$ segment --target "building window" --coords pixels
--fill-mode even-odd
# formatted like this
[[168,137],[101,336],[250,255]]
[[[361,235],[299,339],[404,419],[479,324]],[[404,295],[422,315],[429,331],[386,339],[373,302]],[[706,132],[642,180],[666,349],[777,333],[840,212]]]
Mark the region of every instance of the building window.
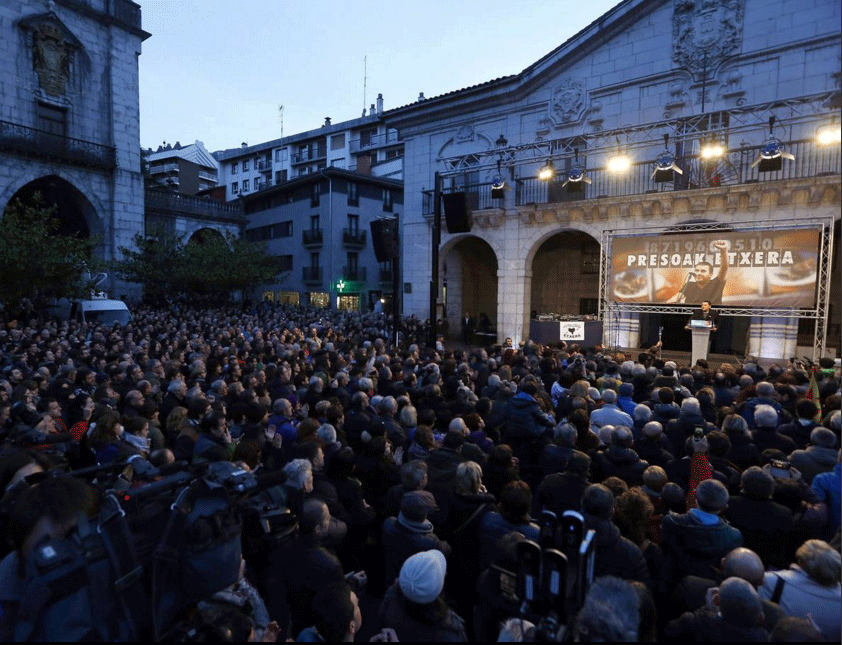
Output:
[[288,156],[288,148],[282,148],[275,151],[275,161],[278,162],[286,161]]
[[279,291],[277,295],[277,304],[285,304],[298,305],[300,301],[300,296],[299,292],[293,291]]
[[250,189],[250,179],[244,179],[242,182],[242,191],[247,193]]
[[388,212],[393,212],[393,197],[391,189],[383,189],[383,211]]
[[279,271],[284,272],[292,271],[293,267],[293,255],[282,255],[278,257],[279,263]]
[[331,138],[331,150],[341,149],[345,148],[345,132],[340,134],[334,135]]
[[281,238],[286,237],[291,237],[293,233],[293,224],[292,220],[281,222],[276,225],[276,233],[275,237]]
[[36,114],[37,120],[37,129],[41,130],[50,134],[65,137],[67,133],[67,110],[43,103],[37,103],[37,110]]
[[230,166],[231,170],[230,171],[232,175],[236,175],[238,172],[238,164],[237,162],[233,162]]
[[376,137],[377,132],[376,128],[367,129],[361,130],[360,135],[360,146],[365,147],[369,146],[373,144]]
[[238,194],[239,192],[239,186],[238,182],[233,182],[231,185],[231,193],[234,194]]
[[324,292],[310,292],[310,306],[318,308],[329,308],[329,294]]
[[310,216],[310,231],[318,231],[320,227],[320,216],[318,214]]
[[321,186],[319,183],[314,183],[311,188],[311,207],[318,207],[320,202]]
[[359,187],[357,183],[353,182],[348,182],[348,206],[359,206]]
[[281,170],[275,171],[275,183],[278,184],[287,181],[287,169]]
[[348,227],[349,231],[352,235],[356,235],[359,231],[359,216],[354,214],[348,214]]
[[359,265],[359,254],[355,252],[347,252],[347,270],[350,275],[347,277],[355,276],[351,279],[356,279],[358,271]]
[[274,302],[275,296],[275,295],[274,291],[263,291],[262,296],[263,301],[266,302]]
[[400,148],[396,149],[391,149],[386,151],[385,156],[386,160],[397,158],[403,156],[403,149]]
[[250,163],[248,159],[244,159],[242,163],[242,166],[243,172],[248,172],[250,168]]

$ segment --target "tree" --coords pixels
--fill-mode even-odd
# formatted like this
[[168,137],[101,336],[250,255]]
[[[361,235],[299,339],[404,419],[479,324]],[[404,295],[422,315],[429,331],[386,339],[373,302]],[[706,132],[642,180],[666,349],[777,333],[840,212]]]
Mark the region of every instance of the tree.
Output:
[[266,253],[261,245],[230,235],[207,235],[186,243],[172,234],[158,233],[151,237],[135,236],[136,250],[121,248],[124,257],[116,266],[118,274],[125,280],[143,284],[148,300],[160,302],[169,297],[188,296],[194,301],[218,303],[229,300],[235,291],[247,292],[266,282],[272,281],[279,272],[278,259]]
[[55,297],[68,297],[80,295],[91,286],[83,279],[83,275],[90,272],[95,240],[58,234],[60,222],[55,215],[56,208],[45,204],[40,194],[35,193],[32,200],[26,202],[16,199],[7,205],[0,220],[0,301],[8,317],[25,298],[31,300],[37,313],[43,313],[49,299]]

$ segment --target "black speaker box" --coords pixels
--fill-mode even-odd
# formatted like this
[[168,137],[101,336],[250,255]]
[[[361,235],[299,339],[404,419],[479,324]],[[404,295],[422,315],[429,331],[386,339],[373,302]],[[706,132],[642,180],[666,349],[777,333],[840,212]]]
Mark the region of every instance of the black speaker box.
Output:
[[470,232],[472,225],[470,213],[468,209],[466,195],[464,192],[455,192],[442,194],[447,233],[452,234]]
[[395,219],[380,219],[370,221],[373,248],[378,262],[385,262],[397,258],[399,253],[398,232]]

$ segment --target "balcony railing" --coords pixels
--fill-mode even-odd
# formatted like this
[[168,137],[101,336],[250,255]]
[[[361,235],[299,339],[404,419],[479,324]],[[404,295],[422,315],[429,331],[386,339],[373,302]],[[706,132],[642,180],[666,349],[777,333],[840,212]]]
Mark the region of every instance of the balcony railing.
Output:
[[116,169],[116,148],[52,133],[0,120],[0,149],[11,151],[28,156],[61,161],[69,164],[110,171]]
[[269,172],[271,173],[273,166],[272,162],[268,160],[261,160],[256,163],[258,172]]
[[402,138],[398,132],[390,131],[391,132],[375,134],[367,138],[363,138],[350,141],[350,149],[351,153],[357,153],[361,151],[373,149],[389,145],[393,145],[401,142]]
[[169,164],[155,165],[150,165],[149,170],[149,174],[155,174],[171,172],[179,172],[179,167],[177,163],[167,163]]
[[366,242],[366,231],[357,229],[345,228],[343,230],[343,245],[348,247],[361,248],[365,246]]
[[306,150],[293,154],[291,158],[291,163],[296,164],[305,163],[323,159],[325,159],[327,155],[327,148],[326,147],[318,147],[311,150]]
[[360,266],[343,266],[343,278],[348,281],[357,281],[361,282],[366,280],[366,267]]
[[306,229],[302,231],[302,241],[304,246],[320,246],[323,242],[323,231],[320,229]]
[[145,194],[145,209],[163,211],[172,215],[187,214],[241,221],[243,217],[239,202],[229,203],[221,202],[205,197],[197,197],[184,195],[164,190],[146,189]]
[[[784,150],[793,154],[795,161],[783,159],[781,171],[759,173],[759,166],[751,167],[762,148],[762,144],[730,148],[722,159],[710,162],[704,161],[695,156],[678,157],[675,162],[684,172],[671,182],[654,183],[651,176],[655,166],[654,160],[636,161],[627,172],[613,173],[603,166],[586,167],[585,174],[591,183],[582,185],[583,191],[573,192],[563,185],[567,175],[563,169],[557,169],[554,180],[545,181],[533,176],[517,178],[506,182],[515,189],[515,205],[557,203],[665,192],[675,192],[730,185],[735,185],[839,174],[842,169],[838,146],[821,146],[812,139],[804,139],[784,143]],[[491,199],[491,183],[470,183],[458,188],[444,187],[442,193],[463,191],[467,194],[468,208],[473,211],[503,207],[504,199]],[[423,215],[430,217],[433,213],[433,191],[425,191],[423,197]]]
[[321,267],[302,267],[302,279],[304,283],[313,284],[320,284],[322,281],[322,271]]
[[199,179],[207,180],[208,181],[217,182],[218,178],[216,174],[204,171],[199,171],[198,174]]

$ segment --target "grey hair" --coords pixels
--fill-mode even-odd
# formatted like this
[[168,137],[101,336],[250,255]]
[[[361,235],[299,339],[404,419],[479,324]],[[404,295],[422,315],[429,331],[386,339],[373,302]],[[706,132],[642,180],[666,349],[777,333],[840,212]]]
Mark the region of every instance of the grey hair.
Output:
[[771,398],[774,394],[775,390],[773,384],[765,381],[759,382],[756,387],[756,392],[758,397]]
[[567,446],[574,446],[577,439],[577,430],[573,425],[567,422],[562,422],[557,425],[554,432],[554,438],[557,442]]
[[604,642],[636,642],[638,638],[638,630],[640,619],[640,596],[631,583],[612,576],[604,576],[594,581],[576,618],[575,629],[579,641]]
[[710,513],[720,514],[726,508],[729,498],[729,494],[726,488],[721,482],[711,479],[701,481],[695,491],[697,504],[700,510]]
[[693,397],[687,397],[682,400],[681,405],[681,410],[690,413],[700,413],[700,404],[697,398]]
[[638,377],[646,375],[647,371],[646,366],[640,363],[635,363],[631,369],[631,375],[634,377]]
[[650,408],[644,404],[638,404],[635,408],[633,412],[633,419],[636,421],[650,421],[652,414],[652,412]]
[[308,474],[312,474],[312,463],[306,459],[294,459],[285,465],[283,469],[287,477],[287,484],[299,490],[303,489]]
[[812,579],[824,586],[833,586],[838,585],[842,576],[842,556],[826,542],[812,538],[800,546],[796,552],[796,562]]
[[335,443],[337,440],[337,435],[336,430],[333,425],[325,423],[317,429],[317,437],[322,443],[326,445]]
[[754,417],[755,425],[760,428],[775,428],[778,424],[778,412],[770,405],[761,404],[756,406],[754,412]]

